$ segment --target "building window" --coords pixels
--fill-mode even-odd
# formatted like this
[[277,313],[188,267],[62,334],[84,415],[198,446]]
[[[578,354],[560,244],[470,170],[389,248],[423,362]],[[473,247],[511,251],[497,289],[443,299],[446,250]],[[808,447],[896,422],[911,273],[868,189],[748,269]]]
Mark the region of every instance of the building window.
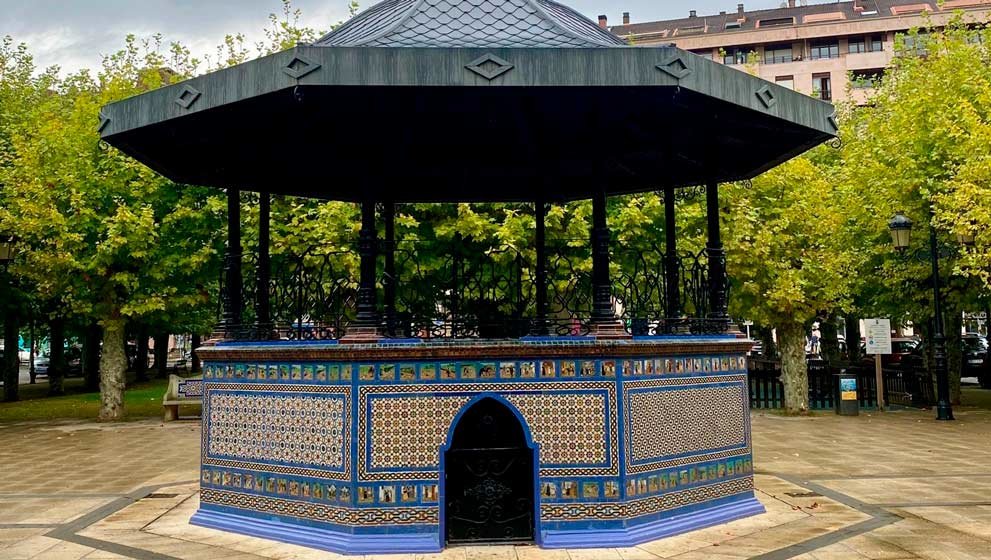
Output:
[[778,18],[762,20],[758,20],[758,27],[760,28],[780,26],[793,25],[794,23],[794,18],[790,17],[784,18]]
[[814,42],[812,43],[810,49],[810,56],[812,60],[823,59],[839,58],[839,45],[837,40],[828,40],[830,41]]
[[763,60],[765,64],[773,64],[788,63],[793,61],[793,50],[791,44],[783,44],[779,45],[773,45],[765,47]]
[[790,76],[779,76],[775,78],[775,82],[780,86],[793,90],[794,90],[794,76],[788,75]]
[[712,50],[706,49],[708,50],[695,51],[691,51],[694,55],[700,56],[709,60],[713,60],[713,54]]
[[705,26],[700,25],[698,26],[692,26],[679,28],[677,31],[677,35],[687,35],[702,34],[705,30]]
[[854,54],[872,52],[881,52],[883,49],[883,41],[881,36],[865,36],[863,37],[858,37],[850,38],[849,43],[849,53]]
[[813,96],[825,101],[832,101],[831,75],[827,73],[823,74],[813,74]]
[[907,55],[913,55],[924,56],[928,53],[927,46],[928,38],[924,31],[919,31],[918,34],[912,35],[902,35],[902,49],[900,54]]
[[725,24],[725,29],[728,30],[732,30],[741,29],[742,25],[743,24],[739,21],[730,21]]
[[882,67],[877,69],[869,69],[855,70],[851,72],[851,87],[855,89],[874,89],[879,85],[885,71]]
[[748,63],[750,53],[753,52],[753,48],[733,47],[725,50],[725,53],[723,58],[724,64],[731,65],[740,65]]

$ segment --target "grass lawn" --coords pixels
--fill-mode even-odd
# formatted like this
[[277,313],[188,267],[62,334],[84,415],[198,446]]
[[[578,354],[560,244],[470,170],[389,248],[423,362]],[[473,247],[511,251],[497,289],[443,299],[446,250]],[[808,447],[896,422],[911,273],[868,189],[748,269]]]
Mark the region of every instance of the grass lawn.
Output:
[[[47,398],[48,384],[44,382],[33,385],[21,385],[20,390],[21,401],[12,403],[0,403],[0,422],[11,422],[64,419],[97,419],[100,405],[98,392],[85,392],[81,379],[65,379],[66,396]],[[168,384],[164,378],[141,383],[129,383],[125,395],[125,413],[127,419],[161,418],[163,413],[161,403]],[[185,415],[199,415],[199,405],[183,406],[181,412]]]

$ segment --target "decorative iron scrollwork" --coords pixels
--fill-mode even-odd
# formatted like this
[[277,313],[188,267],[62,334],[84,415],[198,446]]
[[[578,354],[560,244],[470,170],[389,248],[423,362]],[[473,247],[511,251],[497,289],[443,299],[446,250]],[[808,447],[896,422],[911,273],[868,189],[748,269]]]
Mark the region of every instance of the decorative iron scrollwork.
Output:
[[697,186],[683,187],[675,191],[675,199],[681,201],[687,201],[696,199],[706,194],[706,185],[695,185]]
[[[448,240],[398,241],[395,248],[396,292],[395,314],[382,318],[381,331],[388,338],[450,339],[457,338],[514,339],[541,332],[551,336],[583,336],[590,333],[593,304],[590,242],[586,239],[552,239],[547,241],[547,316],[541,320],[536,316],[535,253],[508,246],[492,247],[474,240],[455,237]],[[313,246],[298,254],[280,253],[272,256],[272,275],[268,289],[271,302],[272,325],[255,325],[254,308],[249,303],[242,312],[241,325],[225,325],[228,335],[243,339],[329,340],[342,338],[357,316],[359,255],[356,247]],[[710,319],[709,256],[705,250],[676,256],[677,286],[673,286],[665,273],[666,255],[657,244],[612,250],[611,260],[619,272],[612,275],[612,300],[615,313],[634,336],[725,333],[728,321]],[[242,301],[253,302],[257,293],[255,256],[243,257]],[[681,317],[668,317],[666,312],[676,289]]]

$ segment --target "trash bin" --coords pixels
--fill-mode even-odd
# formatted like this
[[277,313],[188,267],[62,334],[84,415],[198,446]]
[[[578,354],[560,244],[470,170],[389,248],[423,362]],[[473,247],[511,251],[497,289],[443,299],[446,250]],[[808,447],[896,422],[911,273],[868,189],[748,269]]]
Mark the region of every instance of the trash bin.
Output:
[[859,408],[858,383],[857,376],[844,371],[835,375],[836,383],[836,396],[835,400],[836,406],[836,414],[844,416],[855,416],[859,415]]

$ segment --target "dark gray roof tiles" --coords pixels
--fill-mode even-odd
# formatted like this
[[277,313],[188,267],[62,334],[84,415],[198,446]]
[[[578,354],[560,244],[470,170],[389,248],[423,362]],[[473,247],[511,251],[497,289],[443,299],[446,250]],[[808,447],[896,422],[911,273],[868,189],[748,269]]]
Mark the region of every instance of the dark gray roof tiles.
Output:
[[573,10],[550,0],[387,0],[370,8],[316,42],[314,46],[359,47],[512,48],[594,48],[627,46],[623,41]]

